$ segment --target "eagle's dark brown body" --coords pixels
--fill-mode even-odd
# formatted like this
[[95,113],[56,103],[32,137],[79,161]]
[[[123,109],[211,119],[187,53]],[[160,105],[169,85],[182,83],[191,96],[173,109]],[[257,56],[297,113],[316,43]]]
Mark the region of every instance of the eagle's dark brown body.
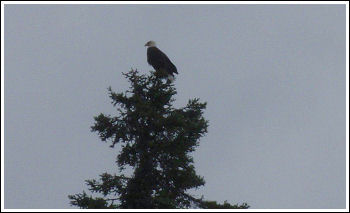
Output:
[[177,69],[174,64],[170,61],[166,54],[165,54],[155,46],[152,46],[147,48],[147,61],[156,71],[157,72],[161,74],[170,75],[173,77],[174,77],[174,73],[178,74]]

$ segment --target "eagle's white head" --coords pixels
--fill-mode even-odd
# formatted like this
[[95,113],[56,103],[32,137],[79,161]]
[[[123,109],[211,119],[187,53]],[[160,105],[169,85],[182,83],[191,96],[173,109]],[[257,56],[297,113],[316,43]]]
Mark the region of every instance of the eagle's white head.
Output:
[[155,47],[156,45],[156,43],[155,42],[151,40],[152,41],[148,41],[145,45],[145,46],[150,47]]

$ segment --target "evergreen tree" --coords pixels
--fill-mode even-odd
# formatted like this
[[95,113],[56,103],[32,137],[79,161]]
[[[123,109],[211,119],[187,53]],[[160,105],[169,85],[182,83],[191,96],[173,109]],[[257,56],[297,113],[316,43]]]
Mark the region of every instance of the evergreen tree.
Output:
[[[185,107],[177,109],[172,106],[176,92],[173,84],[169,82],[163,82],[162,78],[152,71],[149,75],[140,75],[137,70],[132,70],[124,74],[131,84],[130,88],[124,93],[116,93],[109,87],[109,93],[113,105],[117,107],[118,114],[114,116],[101,114],[95,117],[95,123],[91,128],[92,132],[97,132],[102,141],[109,142],[111,147],[119,144],[121,149],[117,161],[120,175],[105,173],[101,175],[99,180],[86,180],[90,192],[102,194],[104,197],[95,197],[89,196],[85,192],[69,196],[71,205],[83,208],[123,208],[146,209],[161,208],[165,209],[174,208],[248,208],[249,206],[245,203],[241,205],[232,205],[227,202],[220,204],[214,201],[206,201],[202,198],[196,198],[189,194],[186,190],[195,189],[205,184],[203,177],[196,175],[193,159],[190,155],[199,144],[199,139],[207,133],[208,121],[203,118],[203,111],[206,107],[206,103],[202,103],[197,99],[189,100]],[[132,168],[133,174],[129,177],[124,175],[126,167]]]

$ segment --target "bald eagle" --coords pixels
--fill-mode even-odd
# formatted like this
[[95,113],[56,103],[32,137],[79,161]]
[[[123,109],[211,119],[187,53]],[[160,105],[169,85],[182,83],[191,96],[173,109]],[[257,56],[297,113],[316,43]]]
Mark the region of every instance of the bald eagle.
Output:
[[174,78],[174,73],[178,74],[177,69],[174,64],[170,61],[166,54],[164,54],[161,50],[156,47],[156,43],[153,41],[149,41],[144,45],[148,47],[147,50],[147,61],[155,70],[157,75],[161,77],[165,77],[171,82],[173,82]]

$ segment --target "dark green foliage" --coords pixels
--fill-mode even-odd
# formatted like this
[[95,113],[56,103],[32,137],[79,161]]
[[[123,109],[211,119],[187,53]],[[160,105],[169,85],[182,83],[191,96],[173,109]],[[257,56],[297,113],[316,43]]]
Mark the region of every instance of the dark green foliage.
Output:
[[104,196],[93,198],[84,192],[76,195],[69,195],[70,204],[82,208],[146,208],[150,209],[157,208],[167,209],[172,208],[249,208],[247,204],[239,205],[230,205],[229,203],[219,204],[213,201],[206,201],[195,198],[185,191],[205,185],[204,179],[196,174],[191,154],[199,144],[199,139],[207,133],[208,121],[203,118],[203,111],[206,107],[206,103],[201,103],[198,98],[190,100],[186,106],[178,109],[173,108],[173,97],[176,93],[173,83],[168,82],[164,83],[162,79],[153,73],[149,75],[140,75],[135,69],[123,75],[132,83],[129,89],[124,93],[116,93],[109,88],[109,93],[113,105],[117,107],[117,115],[115,116],[101,114],[95,117],[95,123],[91,128],[93,132],[97,132],[102,140],[111,144],[110,146],[120,145],[121,150],[117,158],[117,163],[121,174],[125,171],[126,165],[133,169],[133,174],[130,178],[123,175],[113,175],[106,173],[100,175],[100,180],[86,180],[90,192],[102,194]]
[[90,196],[86,196],[88,195],[84,192],[79,194],[74,195],[70,195],[68,196],[72,201],[70,202],[72,206],[73,205],[81,207],[79,208],[88,209],[105,209],[112,208],[110,209],[116,208],[118,207],[112,204],[114,203],[108,204],[108,199],[101,198],[99,197],[93,198]]

